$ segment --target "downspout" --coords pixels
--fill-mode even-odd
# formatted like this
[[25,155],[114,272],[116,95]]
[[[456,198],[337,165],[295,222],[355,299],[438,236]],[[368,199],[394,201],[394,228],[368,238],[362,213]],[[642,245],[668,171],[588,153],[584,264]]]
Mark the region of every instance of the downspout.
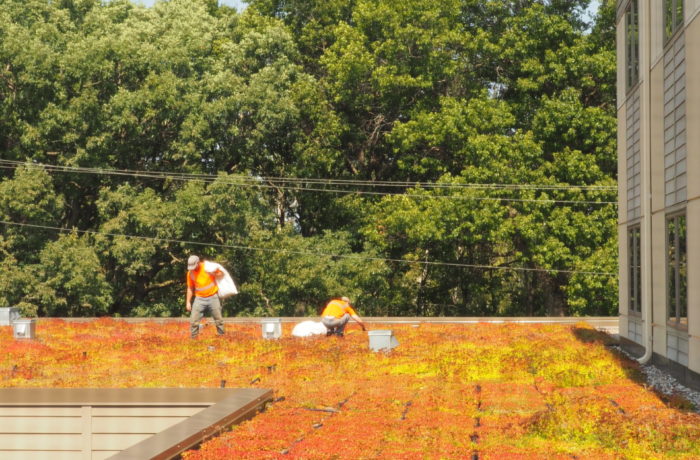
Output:
[[[651,167],[652,159],[651,134],[651,6],[654,0],[647,0],[645,7],[639,14],[640,23],[638,32],[640,37],[644,36],[644,80],[642,84],[646,86],[643,91],[645,115],[642,119],[646,125],[642,131],[645,135],[646,141],[646,152],[642,156],[642,193],[646,195],[646,199],[642,199],[644,230],[641,237],[644,241],[642,259],[643,286],[642,301],[642,314],[644,326],[644,343],[645,351],[642,357],[638,358],[639,364],[646,364],[652,357],[653,350],[652,271],[653,264],[652,255],[652,197],[651,188],[652,182]],[[644,21],[644,27],[642,27],[642,17]]]

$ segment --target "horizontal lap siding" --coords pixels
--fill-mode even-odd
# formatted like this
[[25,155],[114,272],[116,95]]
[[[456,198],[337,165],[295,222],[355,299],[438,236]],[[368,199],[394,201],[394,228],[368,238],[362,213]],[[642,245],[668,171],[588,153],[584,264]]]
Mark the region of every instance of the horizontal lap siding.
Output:
[[628,220],[633,220],[641,217],[641,146],[640,131],[641,127],[640,102],[640,90],[639,87],[627,98],[626,138],[627,197],[627,216]]
[[685,102],[686,98],[685,51],[685,38],[682,33],[667,50],[664,55],[664,155],[665,205],[672,206],[687,199],[687,156]]
[[[83,459],[82,452],[76,451],[71,452],[69,451],[60,452],[54,451],[50,452],[44,451],[12,451],[0,450],[0,458],[4,460],[74,460]],[[92,460],[97,460],[94,456]],[[103,459],[109,457],[102,457]]]
[[82,448],[86,447],[83,432],[86,420],[82,415],[89,414],[90,437],[89,442],[93,460],[105,459],[154,435],[189,418],[208,407],[207,405],[186,405],[180,406],[94,406],[83,412],[84,408],[76,406],[52,407],[0,407],[0,460],[44,460],[48,458],[52,460],[84,459]]
[[0,406],[0,416],[5,417],[15,417],[19,416],[38,417],[76,417],[80,418],[82,415],[81,408],[76,406],[68,407],[41,407],[27,406],[23,407],[19,406],[14,407]]
[[150,407],[146,406],[129,407],[109,406],[98,406],[92,408],[92,420],[91,418],[93,460],[107,458],[115,453],[132,446],[172,426],[185,420],[209,406]]
[[150,433],[136,434],[112,433],[106,434],[92,434],[92,451],[116,450],[120,451],[132,446],[152,436],[154,432]]
[[[35,451],[39,445],[43,451],[82,451],[82,433],[70,434],[60,434],[36,433],[30,434],[4,433],[0,433],[0,450],[15,451],[27,450],[28,451]],[[52,458],[53,453],[44,452],[45,458]]]
[[4,413],[0,413],[0,433],[7,434],[45,434],[49,433],[62,434],[78,434],[82,433],[83,422],[81,417],[51,417],[5,416]]
[[83,421],[80,407],[0,407],[0,458],[4,460],[63,460],[82,458],[82,433]]
[[0,460],[45,460],[85,459],[100,460],[120,455],[129,457],[131,451],[141,453],[133,458],[151,458],[164,452],[179,453],[183,448],[183,442],[193,445],[201,441],[203,433],[216,433],[221,423],[230,424],[242,417],[249,417],[263,404],[271,399],[272,391],[260,389],[211,389],[207,388],[173,389],[164,388],[156,389],[49,389],[18,388],[14,389],[0,389]]

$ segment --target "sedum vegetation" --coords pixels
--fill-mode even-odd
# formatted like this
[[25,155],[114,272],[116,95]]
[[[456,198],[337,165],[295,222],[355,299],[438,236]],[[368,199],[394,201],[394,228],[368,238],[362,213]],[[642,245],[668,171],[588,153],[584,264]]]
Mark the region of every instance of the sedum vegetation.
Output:
[[700,459],[700,415],[677,398],[662,398],[643,383],[637,363],[609,349],[611,338],[583,323],[572,325],[514,324],[390,324],[399,345],[388,353],[369,351],[368,336],[352,325],[344,338],[317,336],[303,339],[289,336],[293,325],[285,322],[280,340],[262,340],[260,324],[228,324],[227,335],[219,337],[210,321],[196,341],[191,340],[185,321],[135,322],[106,318],[81,322],[47,319],[38,322],[36,341],[13,340],[11,327],[0,327],[0,346],[5,352],[0,359],[0,388],[79,388],[183,387],[254,387],[274,389],[273,400],[263,412],[233,428],[221,427],[221,434],[182,456],[189,460],[250,459],[544,459]]
[[328,296],[349,295],[363,315],[609,315],[617,312],[616,163],[614,0],[605,0],[591,22],[582,13],[590,1],[529,0],[252,0],[242,14],[211,0],[162,0],[149,9],[123,0],[7,0],[0,2],[0,306],[19,306],[27,316],[181,316],[184,312],[184,261],[192,251],[226,265],[242,292],[224,305],[227,315],[312,315]]

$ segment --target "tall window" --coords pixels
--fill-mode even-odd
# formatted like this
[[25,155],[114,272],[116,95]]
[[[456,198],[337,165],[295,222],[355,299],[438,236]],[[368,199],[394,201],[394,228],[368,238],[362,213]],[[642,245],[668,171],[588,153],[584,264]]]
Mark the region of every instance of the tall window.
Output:
[[628,256],[629,278],[629,285],[628,289],[629,299],[629,312],[632,314],[641,314],[641,257],[640,234],[640,227],[636,226],[628,229]]
[[688,278],[687,271],[687,228],[685,215],[676,215],[667,219],[667,226],[666,230],[667,240],[667,293],[668,319],[669,325],[682,329],[687,329],[688,324],[687,313],[687,282]]
[[627,77],[627,90],[636,85],[639,79],[639,23],[638,0],[633,0],[630,4],[626,13],[626,55]]
[[683,24],[684,0],[664,0],[664,31],[665,29],[664,37],[667,42]]

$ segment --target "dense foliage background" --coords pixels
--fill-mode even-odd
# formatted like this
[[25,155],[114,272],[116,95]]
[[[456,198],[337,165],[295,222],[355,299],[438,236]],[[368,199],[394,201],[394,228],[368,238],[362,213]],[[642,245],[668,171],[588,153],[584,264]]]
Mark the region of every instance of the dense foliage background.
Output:
[[184,313],[185,258],[193,252],[227,265],[242,291],[224,304],[228,315],[312,315],[329,296],[349,295],[363,315],[603,315],[617,312],[616,190],[614,0],[603,1],[593,25],[584,16],[587,0],[253,0],[242,14],[209,0],[170,0],[146,9],[124,0],[1,0],[0,5],[0,306],[20,306],[25,314],[46,316],[139,315],[178,316]]

